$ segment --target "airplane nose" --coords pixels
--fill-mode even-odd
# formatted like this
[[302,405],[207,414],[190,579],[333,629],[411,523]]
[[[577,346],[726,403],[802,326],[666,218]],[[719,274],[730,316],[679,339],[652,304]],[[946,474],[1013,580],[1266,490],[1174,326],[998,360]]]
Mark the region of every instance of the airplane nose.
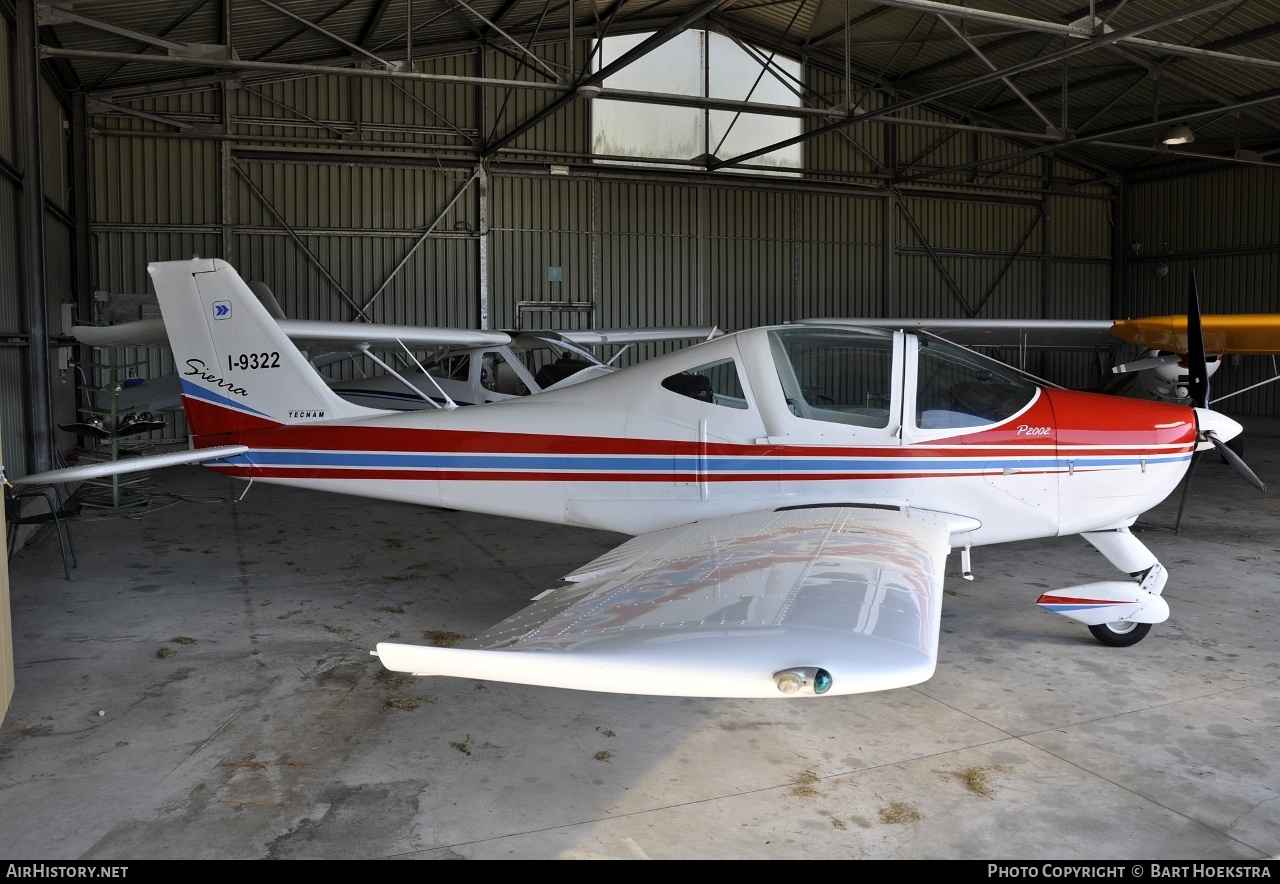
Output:
[[1242,424],[1220,413],[1208,409],[1196,407],[1195,410],[1199,432],[1204,433],[1211,432],[1224,442],[1229,441],[1239,435],[1243,430]]

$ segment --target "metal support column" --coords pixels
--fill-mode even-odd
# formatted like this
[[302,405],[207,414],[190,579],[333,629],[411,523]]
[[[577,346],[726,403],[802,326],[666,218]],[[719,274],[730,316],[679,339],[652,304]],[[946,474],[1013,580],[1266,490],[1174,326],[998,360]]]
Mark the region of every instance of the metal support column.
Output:
[[[900,315],[898,260],[898,192],[889,188],[884,195],[882,203],[882,255],[883,289],[880,306],[882,317],[895,317]],[[896,126],[886,126],[884,132],[884,158],[892,179],[898,172]]]
[[789,194],[787,198],[792,203],[792,231],[791,240],[792,262],[792,290],[790,316],[790,320],[798,320],[804,317],[810,309],[804,296],[803,261],[803,253],[805,241],[802,212],[802,205],[805,199],[801,194]]
[[[221,137],[217,146],[219,162],[218,173],[219,201],[219,225],[220,251],[218,257],[235,265],[240,262],[232,247],[231,228],[232,221],[231,190],[233,170],[232,150],[231,97],[231,83],[224,79],[218,90],[221,107]],[[233,37],[231,25],[231,0],[223,0],[220,12],[221,40],[231,53]]]
[[600,204],[600,180],[594,176],[589,179],[589,233],[590,299],[593,304],[603,304],[603,258]]
[[478,265],[478,328],[485,330],[490,328],[491,317],[490,290],[491,286],[490,265],[491,233],[489,219],[490,187],[488,171],[483,160],[476,166],[478,243],[477,253]]
[[21,254],[28,326],[28,391],[31,419],[29,430],[31,444],[28,460],[32,473],[52,469],[54,463],[47,298],[45,269],[43,167],[40,106],[41,98],[35,0],[16,0],[17,95],[22,133],[22,204],[23,246]]
[[[478,329],[489,330],[491,321],[491,252],[492,246],[489,215],[491,203],[489,170],[482,155],[477,164],[474,174],[477,182],[476,193],[477,240],[477,281],[476,304]],[[477,132],[476,147],[482,154],[487,145],[486,134],[489,130],[486,90],[480,89],[475,91],[472,109],[474,128]],[[485,48],[482,44],[475,52],[475,74],[483,78],[487,72]]]
[[1110,207],[1112,220],[1110,317],[1116,319],[1129,317],[1131,308],[1127,288],[1127,272],[1128,257],[1127,246],[1129,239],[1126,202],[1127,198],[1124,183],[1120,182],[1113,187]]
[[90,221],[90,200],[91,178],[88,139],[88,117],[85,93],[76,93],[72,99],[71,130],[73,191],[75,283],[75,298],[79,321],[90,325],[94,320],[92,295],[96,276],[95,258]]
[[[1044,318],[1061,318],[1050,314],[1054,311],[1055,295],[1052,278],[1053,219],[1050,198],[1052,191],[1055,166],[1055,158],[1050,155],[1042,158],[1043,189],[1040,199],[1040,209],[1042,222],[1040,252],[1040,276],[1041,288],[1039,310],[1039,315]],[[1044,368],[1042,361],[1040,369]]]

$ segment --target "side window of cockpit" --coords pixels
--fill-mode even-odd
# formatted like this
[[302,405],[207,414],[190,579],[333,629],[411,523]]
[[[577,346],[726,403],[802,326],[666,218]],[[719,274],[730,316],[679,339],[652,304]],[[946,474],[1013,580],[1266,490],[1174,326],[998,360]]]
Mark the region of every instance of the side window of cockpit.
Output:
[[894,338],[891,333],[827,329],[788,328],[769,332],[772,353],[787,404],[793,414],[801,418],[871,428],[887,428],[891,419]]
[[466,354],[447,354],[436,360],[429,362],[427,368],[433,374],[449,379],[466,381],[469,377],[470,365],[470,356]]
[[1034,395],[1036,387],[1010,369],[957,347],[932,341],[921,341],[915,415],[916,425],[923,430],[951,429],[989,425],[1013,416],[1028,404]]
[[667,377],[661,382],[664,388],[678,394],[700,401],[738,409],[747,409],[747,401],[739,377],[735,362],[731,358],[705,365]]

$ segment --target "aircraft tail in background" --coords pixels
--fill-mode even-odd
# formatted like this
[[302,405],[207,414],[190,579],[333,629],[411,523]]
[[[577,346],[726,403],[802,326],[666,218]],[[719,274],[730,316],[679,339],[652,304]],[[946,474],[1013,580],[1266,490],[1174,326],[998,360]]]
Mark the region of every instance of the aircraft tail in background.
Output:
[[376,415],[386,412],[351,404],[333,392],[232,266],[219,259],[196,259],[184,261],[156,262],[147,266],[157,294],[182,389],[184,407],[193,436],[219,434],[280,424],[299,424]]

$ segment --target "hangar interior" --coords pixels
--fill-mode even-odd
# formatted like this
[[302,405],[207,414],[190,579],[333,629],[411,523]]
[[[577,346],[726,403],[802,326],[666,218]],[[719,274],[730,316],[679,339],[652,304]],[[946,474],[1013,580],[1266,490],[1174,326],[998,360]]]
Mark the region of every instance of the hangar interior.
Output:
[[[991,3],[666,0],[657,3],[501,2],[436,5],[413,0],[110,2],[4,2],[7,112],[0,121],[3,328],[3,442],[10,476],[46,468],[82,440],[66,431],[82,401],[71,361],[94,362],[65,335],[67,325],[129,321],[146,313],[148,261],[217,256],[270,287],[288,317],[480,328],[714,325],[726,331],[814,316],[891,317],[1115,318],[1183,312],[1189,274],[1198,276],[1205,312],[1266,312],[1273,307],[1280,220],[1275,210],[1280,44],[1271,3]],[[1090,354],[1038,353],[1037,374],[1071,387],[1096,385],[1098,368]],[[1267,359],[1243,358],[1215,381],[1220,392],[1242,390],[1271,375]],[[1240,395],[1237,412],[1275,414],[1274,390],[1264,386]],[[180,417],[151,439],[183,439]],[[128,361],[163,360],[163,354],[125,354]]]
[[[87,439],[71,430],[108,359],[114,381],[172,371],[164,349],[129,349],[107,355],[76,343],[70,325],[120,323],[155,315],[146,266],[151,262],[217,256],[271,289],[287,317],[483,329],[556,329],[710,325],[729,331],[811,317],[1101,319],[1182,313],[1193,273],[1205,313],[1274,313],[1280,262],[1280,0],[1089,0],[942,2],[935,0],[445,0],[0,0],[0,96],[0,446],[9,478],[54,468]],[[1234,415],[1280,417],[1271,356],[1233,357],[1213,382]],[[1068,387],[1093,389],[1105,379],[1098,351],[1042,349],[1029,355],[1032,373]],[[186,440],[180,413],[138,440],[160,446]],[[639,360],[663,348],[653,343],[625,355]],[[350,361],[333,372],[375,370]]]

